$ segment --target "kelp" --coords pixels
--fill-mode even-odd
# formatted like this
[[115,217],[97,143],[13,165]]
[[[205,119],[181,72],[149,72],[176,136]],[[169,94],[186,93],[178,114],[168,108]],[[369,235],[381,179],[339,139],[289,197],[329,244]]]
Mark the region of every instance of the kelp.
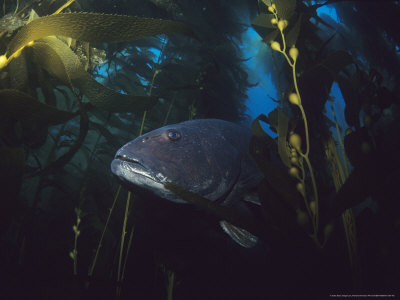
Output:
[[[348,66],[353,63],[353,59],[351,55],[345,51],[339,50],[335,51],[331,51],[325,58],[311,66],[310,68],[303,72],[302,76],[299,77],[299,85],[302,86],[305,109],[312,107],[312,110],[316,113],[321,113],[323,109],[330,90],[334,81],[338,79],[341,72],[345,71]],[[316,98],[322,100],[324,101],[315,101]]]
[[43,103],[23,92],[11,89],[4,89],[0,91],[0,116],[2,120],[1,129],[1,136],[3,143],[9,146],[14,145],[14,146],[24,144],[33,149],[39,147],[45,143],[48,133],[48,126],[65,123],[79,114],[58,109],[54,106]]
[[111,133],[109,129],[107,129],[104,125],[94,122],[90,122],[90,127],[91,127],[97,130],[106,141],[106,145],[108,145],[112,147],[118,147],[120,143],[120,142],[115,135]]
[[289,48],[295,46],[297,40],[299,35],[302,22],[302,15],[300,14],[295,23],[292,27],[290,31],[286,34],[285,39],[286,37],[286,43]]
[[40,102],[36,99],[27,94],[17,90],[8,89],[0,90],[0,116],[3,118],[12,118],[20,121],[23,123],[29,122],[29,124],[33,122],[41,126],[45,126],[61,124],[76,116],[77,114],[57,109],[57,108]]
[[[288,50],[297,44],[307,53],[300,62],[300,68],[304,68],[298,76],[299,85],[301,86],[306,110],[312,109],[308,105],[308,99],[313,99],[312,110],[318,113],[322,110],[327,97],[327,93],[338,76],[340,72],[344,71],[353,61],[351,56],[345,51],[333,51],[326,53],[325,49],[331,38],[322,42],[316,33],[317,27],[310,19],[315,17],[317,6],[313,5],[308,6],[300,5],[295,9],[296,5],[295,1],[279,0],[273,1],[279,14],[279,20],[285,20],[288,27],[284,27],[285,45]],[[275,41],[283,47],[284,46],[280,32],[273,14],[267,9],[268,1],[259,4],[261,13],[252,23],[253,28],[257,31],[262,38],[264,42],[269,44]],[[282,18],[281,11],[286,16]],[[318,79],[319,85],[314,84]],[[303,29],[300,36],[300,28],[304,28]],[[311,123],[315,120],[310,120],[310,127]]]
[[252,124],[252,130],[254,135],[250,142],[249,149],[249,153],[256,162],[260,170],[264,175],[265,178],[269,185],[275,189],[280,198],[286,202],[291,207],[295,210],[301,207],[301,200],[293,182],[293,180],[289,175],[281,163],[274,161],[274,153],[278,153],[278,146],[274,140],[261,128],[260,120],[266,122],[267,120],[265,115],[261,115],[255,119]]
[[[291,69],[292,84],[288,91],[288,99],[291,104],[297,107],[303,121],[303,128],[297,129],[297,133],[291,132],[288,140],[291,153],[289,164],[288,149],[285,151],[286,142],[281,141],[281,154],[285,163],[289,168],[288,173],[297,180],[296,189],[302,196],[304,200],[304,206],[293,207],[297,214],[298,223],[304,226],[317,247],[321,248],[325,245],[327,234],[324,241],[320,241],[320,223],[319,196],[317,183],[310,157],[310,125],[307,116],[313,111],[312,117],[322,112],[324,102],[336,76],[339,72],[343,71],[346,66],[352,62],[351,56],[343,51],[335,51],[322,61],[312,65],[309,69],[299,75],[296,66],[299,55],[299,50],[295,45],[300,32],[301,20],[301,15],[294,17],[294,12],[296,5],[296,1],[277,1],[272,4],[266,3],[268,12],[272,14],[271,24],[275,25],[271,32],[278,31],[280,35],[277,40],[270,41],[271,49],[282,54]],[[286,140],[287,126],[280,134]],[[302,98],[307,100],[310,106],[303,105]],[[297,19],[295,26],[290,27],[290,23]],[[314,97],[323,101],[315,103]],[[263,164],[263,162],[257,160],[258,164]],[[311,181],[311,189],[307,185]],[[256,154],[263,151],[259,150],[254,153]],[[312,230],[308,227],[311,222]],[[318,86],[314,85],[318,81]],[[283,124],[278,123],[278,127]],[[305,141],[302,146],[302,140]]]
[[[271,48],[281,53],[292,68],[293,86],[289,86],[289,94],[294,85],[297,95],[290,94],[288,98],[290,103],[300,108],[304,126],[295,128],[297,132],[289,142],[292,148],[290,160],[294,165],[289,171],[295,178],[299,178],[299,169],[303,178],[298,192],[305,194],[304,188],[309,189],[311,179],[313,186],[318,186],[318,192],[309,202],[305,202],[307,215],[301,206],[296,209],[299,225],[306,225],[305,231],[310,235],[309,221],[313,221],[314,232],[312,237],[320,248],[329,249],[331,240],[327,240],[333,230],[342,235],[337,229],[344,227],[344,231],[349,252],[346,258],[350,260],[355,288],[359,290],[360,284],[358,276],[360,271],[358,260],[362,258],[367,265],[372,256],[366,248],[376,240],[370,242],[370,234],[377,232],[379,242],[387,239],[385,250],[393,250],[392,241],[398,234],[398,229],[389,228],[398,221],[397,188],[393,183],[398,182],[399,159],[396,151],[399,143],[397,129],[393,126],[388,134],[389,124],[397,123],[392,120],[400,115],[392,93],[381,87],[383,77],[375,70],[363,60],[361,65],[353,51],[343,51],[347,49],[332,51],[331,42],[336,37],[336,32],[320,37],[315,34],[320,29],[316,23],[308,19],[314,17],[319,22],[314,5],[305,6],[300,0],[297,22],[305,27],[300,36],[290,26],[296,19],[293,14],[292,20],[281,16],[281,3],[287,2],[277,0],[269,3],[268,11],[278,17],[274,20],[266,10],[254,21],[253,25],[266,42],[271,42]],[[332,86],[337,81],[346,103],[345,114],[347,123],[353,128],[346,131],[345,143],[346,153],[354,168],[349,178],[340,164],[340,158],[329,129],[331,124],[324,115],[325,102],[329,99]],[[293,210],[278,206],[283,203],[270,201],[268,188],[264,188],[262,202],[267,207],[265,211],[278,227],[287,227],[292,220],[287,217]],[[313,165],[317,167],[318,183],[313,177],[313,171],[310,167],[306,177],[300,158],[307,158],[311,143]],[[374,223],[372,231],[365,230],[365,226],[360,226],[364,215],[373,215],[374,219],[382,221],[380,229],[376,229]],[[268,141],[259,142],[261,134],[256,131],[253,141],[257,147],[253,151],[256,158],[269,143]],[[378,49],[387,42],[380,42],[380,38],[368,40],[368,46],[373,40],[376,47],[365,47],[369,50]],[[357,226],[361,227],[357,235],[355,218],[352,209],[360,204],[355,212],[362,217],[357,216]],[[392,258],[397,254],[379,254],[373,259]],[[350,9],[351,13],[359,15],[365,20],[370,20],[357,9]],[[289,38],[292,33],[298,43],[296,48],[288,49],[293,45]],[[378,205],[372,208],[373,213],[366,207],[365,199]],[[260,169],[267,165],[260,158],[257,162]],[[335,118],[339,142],[343,145],[338,125]],[[299,56],[300,71],[295,70],[294,66]],[[274,31],[279,31],[282,35],[272,39]],[[388,112],[392,117],[390,121],[382,116]],[[319,211],[317,196],[323,200]],[[393,262],[389,262],[387,270],[391,272]],[[287,133],[287,128],[282,128],[281,137]],[[370,223],[372,218],[366,217],[365,222]],[[306,123],[305,110],[310,121]],[[341,217],[343,226],[337,226]],[[259,157],[267,160],[268,154]],[[300,143],[306,137],[306,145]],[[287,108],[282,102],[280,109]],[[328,165],[332,174],[327,173]],[[351,40],[354,46],[358,41]],[[397,44],[391,40],[391,46]],[[301,220],[301,214],[307,218]],[[362,70],[371,69],[369,73]],[[394,280],[394,276],[386,276]],[[280,129],[281,124],[274,128]],[[326,157],[320,155],[326,152]],[[359,256],[357,249],[361,249]]]
[[265,132],[260,123],[260,121],[266,123],[270,125],[270,129],[278,134],[277,145],[273,140],[269,141],[269,144],[272,149],[279,154],[281,160],[287,167],[291,166],[288,147],[287,144],[287,137],[289,125],[289,120],[285,113],[279,108],[277,108],[268,114],[268,117],[263,114],[261,114],[253,121],[252,125],[252,129],[253,133],[256,137],[263,138],[269,138],[269,135]]
[[68,150],[68,151],[55,160],[38,172],[29,175],[29,177],[40,175],[44,175],[56,170],[64,167],[72,158],[81,147],[84,141],[89,129],[89,119],[86,111],[81,104],[79,99],[76,99],[80,107],[79,111],[80,115],[79,130],[79,134],[77,138],[73,144]]
[[276,10],[280,12],[279,13],[280,18],[288,20],[292,17],[295,12],[296,6],[296,0],[276,0],[272,2],[274,2],[276,6]]
[[8,147],[2,145],[0,148],[0,201],[1,208],[0,217],[0,233],[2,234],[8,228],[7,226],[14,217],[17,212],[19,204],[18,197],[22,183],[22,179],[25,165],[25,153],[23,147]]
[[133,96],[128,96],[113,91],[101,85],[87,74],[79,59],[66,44],[51,36],[63,36],[86,42],[120,42],[163,33],[181,33],[196,38],[192,30],[186,25],[177,21],[117,15],[112,15],[93,13],[66,13],[62,14],[56,14],[35,19],[22,27],[8,44],[6,54],[0,57],[1,68],[7,65],[11,59],[18,56],[25,46],[31,46],[34,52],[34,59],[42,66],[68,86],[72,84],[81,89],[95,106],[114,112],[131,111],[141,111],[149,108],[156,103],[157,97]]
[[289,120],[285,113],[280,109],[278,109],[278,152],[280,157],[282,161],[287,167],[291,166],[288,148],[287,143],[287,136],[288,132]]
[[[346,181],[338,192],[334,197],[332,208],[330,212],[330,217],[333,219],[337,217],[347,209],[349,209],[365,201],[367,197],[372,196],[380,190],[385,183],[390,181],[393,175],[398,172],[400,163],[396,153],[387,148],[377,152],[371,152],[367,155],[365,155],[358,165],[354,169],[349,176]],[[381,199],[380,203],[381,203],[386,199]],[[399,144],[398,137],[396,143]]]
[[297,241],[303,237],[302,228],[298,225],[302,225],[306,231],[310,231],[310,220],[301,224],[297,223],[297,216],[304,213],[305,208],[301,197],[295,186],[294,180],[289,175],[284,164],[282,164],[277,156],[279,147],[284,147],[283,152],[288,159],[286,143],[286,131],[280,140],[285,144],[280,146],[262,129],[260,122],[270,123],[271,122],[265,115],[261,115],[252,122],[252,130],[254,135],[251,139],[249,146],[249,153],[256,163],[259,169],[265,177],[259,186],[258,193],[261,205],[261,210],[266,228],[269,233],[269,237],[274,239],[279,243],[284,243],[291,246],[295,245]]
[[336,50],[338,51],[332,51],[325,59],[320,62],[320,65],[327,69],[324,71],[328,71],[331,74],[334,79],[338,73],[345,70],[345,69],[349,64],[353,63],[353,57],[346,51]]
[[148,36],[161,34],[180,33],[193,38],[197,38],[193,31],[186,25],[178,21],[147,18],[142,18],[134,16],[102,14],[98,13],[77,12],[73,13],[64,13],[46,16],[36,19],[27,24],[20,29],[8,45],[6,55],[11,55],[32,41],[49,36],[61,36],[70,37],[74,39],[93,43],[110,42],[119,42],[142,38]]
[[[259,121],[262,121],[268,124],[270,123],[268,119],[264,114],[260,114],[252,123],[252,130],[253,134],[257,137],[269,137],[269,136],[263,129]],[[274,143],[273,141],[272,143]]]
[[345,110],[345,118],[349,126],[353,126],[358,130],[362,125],[360,121],[360,112],[363,110],[366,116],[370,117],[371,121],[375,121],[379,119],[383,110],[388,108],[395,103],[399,103],[399,99],[395,92],[389,91],[386,87],[382,86],[382,76],[375,69],[371,68],[368,73],[357,67],[355,72],[349,76],[345,74],[338,76],[337,81],[341,90],[346,105]]
[[39,65],[60,80],[67,86],[74,86],[78,87],[94,106],[113,112],[135,112],[150,108],[156,102],[157,97],[125,95],[114,91],[104,86],[91,77],[84,69],[79,59],[71,49],[62,41],[54,37],[49,37],[36,41],[31,47],[33,51],[33,58]]
[[257,26],[257,27],[273,29],[276,27],[271,23],[271,21],[274,17],[273,15],[269,14],[259,14],[256,18],[252,20],[252,26]]
[[29,87],[28,62],[26,57],[27,56],[22,53],[19,57],[10,62],[9,66],[8,67],[9,76],[10,80],[8,85],[7,88],[23,91],[28,91]]
[[[296,6],[296,0],[280,0],[274,2],[281,18],[289,21],[286,35],[287,45],[290,47],[296,44],[297,38],[298,38],[302,21],[302,15],[295,12]],[[265,11],[258,16],[252,21],[251,25],[262,38],[264,42],[269,43],[273,42],[278,37],[279,33],[276,29],[276,26],[270,22],[274,19],[274,15],[270,14],[266,8],[266,3],[260,3],[260,10]]]
[[[88,42],[117,42],[140,38],[146,36],[164,33],[180,33],[196,38],[191,29],[186,25],[177,21],[93,13],[65,13],[51,15],[34,19],[22,26],[8,44],[6,54],[0,57],[2,67],[6,66],[11,60],[17,57],[23,58],[22,62],[29,60],[48,72],[73,91],[73,87],[77,87],[88,99],[90,103],[96,107],[113,112],[136,112],[149,109],[156,103],[158,98],[154,96],[136,96],[121,94],[106,87],[99,83],[86,72],[88,61],[84,62],[80,58],[78,52],[74,53],[70,45],[77,45],[76,41],[85,42],[82,46],[82,54],[87,57],[89,52]],[[79,111],[78,113],[72,113],[59,110],[54,106],[41,103],[28,95],[16,90],[3,90],[1,98],[2,113],[22,122],[32,122],[41,128],[46,128],[50,125],[64,123],[80,113],[79,134],[75,142],[66,153],[34,175],[43,174],[65,165],[79,149],[88,131],[88,118],[85,106],[78,97],[74,95]],[[17,84],[23,89],[29,75],[26,65],[22,65],[21,72],[8,73]],[[47,91],[45,95],[55,95]],[[13,71],[12,64],[9,69]],[[30,51],[20,52],[25,49]]]

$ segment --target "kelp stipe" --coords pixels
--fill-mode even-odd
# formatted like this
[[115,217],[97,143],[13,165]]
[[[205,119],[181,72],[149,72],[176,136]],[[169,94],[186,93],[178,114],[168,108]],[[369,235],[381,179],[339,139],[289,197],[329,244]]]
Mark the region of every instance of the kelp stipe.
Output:
[[[300,26],[302,13],[295,14],[296,1],[288,0],[279,0],[273,1],[263,0],[265,13],[260,14],[252,23],[265,42],[270,44],[272,49],[282,54],[291,68],[293,87],[289,89],[288,99],[291,104],[297,106],[300,110],[304,126],[304,133],[306,141],[305,151],[302,150],[300,135],[291,131],[289,138],[291,167],[287,162],[286,152],[280,150],[280,156],[285,165],[289,167],[289,174],[298,180],[297,189],[304,197],[307,212],[296,208],[298,222],[306,232],[310,232],[307,226],[311,217],[313,227],[312,231],[309,235],[318,247],[322,249],[333,231],[336,217],[341,215],[345,230],[345,234],[353,277],[354,288],[358,286],[358,275],[359,269],[357,261],[358,259],[356,237],[355,219],[351,210],[341,210],[337,216],[324,219],[320,222],[319,218],[320,214],[316,181],[309,157],[310,141],[308,123],[301,99],[297,82],[297,76],[303,85],[309,84],[308,88],[312,88],[316,78],[324,73],[328,74],[321,84],[320,89],[325,89],[324,100],[330,96],[326,86],[331,86],[336,77],[340,77],[339,72],[344,71],[346,66],[353,62],[351,56],[343,51],[335,51],[329,54],[327,58],[319,64],[320,69],[314,75],[311,67],[300,75],[296,73],[296,63],[299,56],[299,52],[295,45]],[[345,166],[343,170],[336,147],[330,133],[328,133],[323,144],[326,154],[325,159],[330,165],[332,179],[337,192],[348,176],[348,167],[341,137],[338,138],[342,145],[343,156],[345,160]],[[304,160],[307,165],[314,195],[312,199],[307,199],[305,188],[306,173],[303,164]],[[318,55],[332,38],[327,40],[318,53]],[[305,87],[305,92],[310,98],[311,92]],[[318,6],[306,8],[314,11]],[[287,133],[278,130],[279,136]],[[334,214],[330,211],[322,211],[329,215]],[[311,117],[314,111],[309,106]],[[281,149],[283,143],[277,139]],[[291,28],[288,19],[294,24]],[[337,119],[335,119],[336,127],[338,131]],[[286,35],[286,28],[290,29]],[[315,154],[321,156],[320,151]],[[308,76],[304,75],[309,72]]]
[[[128,217],[129,212],[131,208],[130,207],[131,193],[129,190],[126,201],[126,205],[122,229],[119,256],[118,262],[117,279],[117,285],[116,294],[117,298],[119,298],[121,293],[121,286],[119,285],[123,279],[123,270],[121,270],[122,264],[123,255],[124,255],[125,238],[127,232],[126,229]],[[129,248],[128,248],[125,254],[125,264],[128,254]],[[133,230],[132,228],[132,232],[133,234]]]
[[73,273],[76,277],[78,274],[77,268],[78,262],[78,252],[77,250],[78,238],[80,234],[79,225],[80,225],[82,212],[80,208],[75,208],[76,218],[77,216],[76,224],[72,226],[74,233],[74,246],[73,250],[69,253],[70,256],[73,261]]
[[[128,191],[127,197],[126,199],[124,215],[122,225],[119,250],[118,257],[118,262],[116,280],[117,284],[116,289],[116,295],[117,299],[121,297],[121,285],[124,280],[126,267],[132,244],[133,236],[135,229],[135,222],[133,221],[129,234],[128,240],[126,242],[126,235],[128,232],[127,227],[128,217],[133,214],[135,195],[132,195],[132,191]],[[113,211],[121,189],[121,185],[119,185],[111,208],[108,215],[96,252],[95,256],[89,271],[88,275],[90,278],[93,274],[94,269],[101,246],[103,238]],[[163,54],[162,50],[158,56],[157,65],[153,74],[151,82],[148,88],[148,96],[151,96],[156,76],[162,71],[157,68]],[[172,295],[174,280],[174,272],[169,272],[164,274],[168,277],[168,299],[172,299]],[[144,109],[142,117],[141,124],[139,129],[138,136],[142,135],[144,130],[147,113]],[[166,37],[162,48],[163,50],[167,40]],[[86,288],[89,288],[89,282],[86,283]]]
[[[332,97],[329,97],[329,101],[335,123],[338,141],[342,151],[344,168],[343,167],[337,149],[336,144],[331,136],[325,145],[326,153],[326,158],[329,164],[330,164],[331,172],[336,191],[339,191],[349,176],[349,168],[345,151],[343,140],[332,101]],[[352,278],[354,287],[360,287],[360,270],[357,239],[357,233],[356,222],[353,210],[350,208],[344,211],[341,216],[345,231],[349,259],[352,271]],[[333,230],[333,224],[329,224],[325,226],[324,232]]]
[[[304,124],[306,144],[306,149],[304,153],[301,147],[301,139],[298,134],[292,133],[289,138],[289,143],[295,151],[291,152],[291,157],[294,164],[288,171],[291,175],[299,180],[299,182],[296,187],[303,196],[309,217],[313,220],[313,233],[310,235],[318,247],[323,247],[318,239],[319,215],[318,194],[316,182],[313,169],[309,157],[310,149],[308,124],[305,112],[301,102],[301,98],[297,82],[296,68],[296,64],[299,53],[298,49],[294,45],[296,40],[292,41],[293,45],[289,51],[289,57],[287,54],[287,45],[284,31],[288,25],[288,20],[284,19],[280,11],[277,11],[277,5],[273,4],[268,7],[268,11],[272,13],[271,24],[276,25],[280,33],[282,41],[283,47],[276,41],[271,42],[271,48],[276,51],[280,52],[284,56],[292,70],[292,75],[295,91],[296,92],[289,95],[289,102],[300,109]],[[306,174],[302,161],[305,161],[312,181],[313,197],[311,201],[307,195],[305,182]],[[301,176],[297,170],[298,166],[301,170]],[[300,155],[301,159],[297,161],[297,154]],[[280,2],[284,3],[285,1]]]
[[[114,210],[121,188],[120,184],[117,190],[115,193],[114,199],[110,208],[109,211],[106,221],[103,228],[101,236],[99,240],[98,245],[96,249],[95,254],[89,268],[88,273],[88,278],[90,279],[93,275],[94,270],[98,259],[100,250],[102,246],[105,233],[108,227],[109,222],[112,214]],[[87,281],[85,285],[86,288],[90,287],[89,286],[89,281]]]

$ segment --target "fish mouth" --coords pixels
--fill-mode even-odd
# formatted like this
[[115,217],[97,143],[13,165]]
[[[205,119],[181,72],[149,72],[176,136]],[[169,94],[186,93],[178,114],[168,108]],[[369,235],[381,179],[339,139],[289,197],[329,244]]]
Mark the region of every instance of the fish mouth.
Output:
[[117,155],[115,158],[116,160],[125,161],[130,163],[139,164],[141,167],[146,168],[144,165],[139,162],[140,161],[134,158],[131,158],[124,155]]
[[121,164],[126,166],[129,170],[131,172],[137,175],[145,177],[155,182],[161,183],[165,182],[166,179],[167,178],[160,173],[154,175],[151,169],[138,159],[133,157],[129,157],[125,155],[120,155],[120,154],[115,156],[114,160],[119,161]]
[[143,160],[132,155],[127,155],[122,153],[116,155],[111,163],[111,171],[127,189],[146,195],[149,193],[163,199],[167,199],[173,202],[180,203],[186,203],[186,202],[178,198],[168,190],[165,189],[164,184],[170,180],[157,169],[151,168],[151,166],[147,166]]

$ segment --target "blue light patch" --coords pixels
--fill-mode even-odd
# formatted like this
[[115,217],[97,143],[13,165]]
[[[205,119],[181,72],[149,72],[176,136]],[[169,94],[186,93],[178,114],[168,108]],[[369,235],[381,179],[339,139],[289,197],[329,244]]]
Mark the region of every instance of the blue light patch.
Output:
[[[345,102],[340,89],[339,85],[335,82],[334,82],[331,89],[330,94],[332,98],[332,101],[337,121],[341,132],[342,138],[345,130],[349,127],[345,119],[344,112],[345,106]],[[334,123],[335,122],[330,104],[328,100],[325,105],[326,116]],[[337,141],[337,132],[336,127],[330,127],[333,138]]]
[[332,6],[328,5],[325,5],[317,9],[317,13],[319,17],[320,16],[323,14],[329,15],[331,18],[337,22],[340,22],[340,20],[338,17],[336,10],[336,8]]
[[[257,86],[249,88],[247,93],[248,99],[246,103],[247,107],[246,113],[253,119],[257,118],[262,113],[266,115],[277,107],[277,103],[271,100],[271,98],[276,99],[278,98],[278,93],[271,81],[271,77],[267,73],[263,66],[265,58],[270,56],[270,49],[266,44],[262,42],[261,38],[255,30],[250,26],[243,34],[242,39],[244,42],[241,46],[241,50],[242,50],[245,58],[251,58],[243,63],[246,65],[250,83],[258,83]],[[271,131],[268,125],[261,122],[264,129],[267,133],[273,137],[277,137],[277,134]]]

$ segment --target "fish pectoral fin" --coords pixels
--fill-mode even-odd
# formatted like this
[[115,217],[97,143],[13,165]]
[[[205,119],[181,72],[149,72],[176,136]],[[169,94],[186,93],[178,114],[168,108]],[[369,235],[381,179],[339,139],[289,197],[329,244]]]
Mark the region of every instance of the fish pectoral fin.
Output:
[[250,194],[248,194],[244,196],[243,200],[249,203],[256,204],[254,205],[260,206],[261,204],[261,202],[260,202],[258,194],[252,193]]
[[222,229],[237,243],[243,247],[248,248],[254,247],[257,244],[258,238],[246,230],[236,226],[226,221],[223,220],[219,222]]

